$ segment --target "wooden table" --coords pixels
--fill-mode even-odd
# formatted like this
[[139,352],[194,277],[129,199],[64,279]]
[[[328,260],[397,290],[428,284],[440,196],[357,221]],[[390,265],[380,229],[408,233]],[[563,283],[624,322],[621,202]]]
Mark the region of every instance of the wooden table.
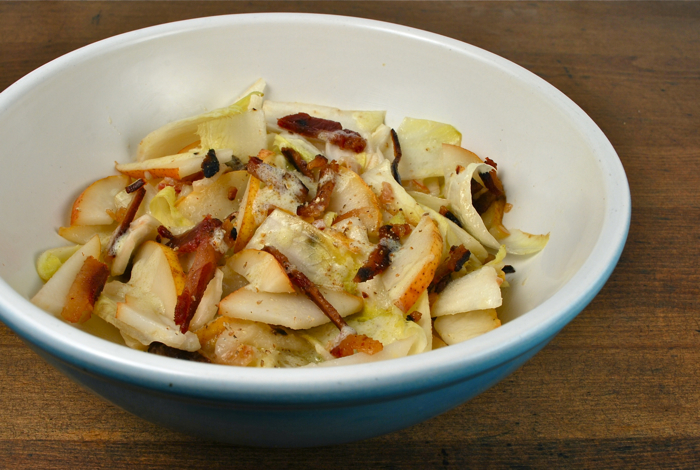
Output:
[[472,401],[437,418],[393,434],[358,443],[320,449],[276,450],[230,447],[171,432],[136,418],[81,389],[40,360],[9,329],[0,325],[0,468],[438,468],[493,467],[700,468],[700,277],[697,267],[700,249],[700,3],[686,2],[484,2],[288,2],[118,2],[0,3],[0,89],[53,58],[87,44],[123,32],[175,20],[229,13],[268,11],[319,12],[373,18],[420,28],[469,42],[520,64],[559,88],[587,112],[611,140],[626,169],[632,193],[633,211],[629,239],[619,264],[602,292],[553,342],[515,374]]

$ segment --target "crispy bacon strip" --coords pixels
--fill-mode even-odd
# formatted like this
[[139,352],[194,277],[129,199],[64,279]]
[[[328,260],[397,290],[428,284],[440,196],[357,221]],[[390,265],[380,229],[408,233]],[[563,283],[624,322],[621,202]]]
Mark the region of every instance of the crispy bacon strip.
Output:
[[300,180],[293,174],[269,164],[265,163],[257,157],[251,157],[247,165],[247,169],[248,173],[270,186],[274,187],[278,192],[291,192],[298,201],[303,202],[306,198],[308,194],[308,190]]
[[334,144],[343,149],[350,150],[356,153],[362,152],[366,147],[367,141],[354,131],[347,129],[343,129],[342,125],[338,122],[310,116],[308,113],[299,113],[290,115],[278,119],[278,125],[285,130],[308,137],[320,139]]
[[141,187],[134,192],[134,196],[124,216],[119,225],[112,235],[106,251],[108,259],[116,256],[114,249],[116,241],[127,231],[135,216],[144,197],[146,192],[145,188]]
[[399,239],[403,236],[410,232],[410,225],[406,224],[397,224],[395,225],[386,225],[381,227],[378,232],[379,237],[379,241],[376,247],[370,254],[367,261],[358,271],[353,280],[355,282],[365,282],[384,272],[389,267],[391,260],[390,255],[399,245]]
[[214,149],[209,149],[209,150],[203,160],[201,166],[204,177],[208,178],[212,177],[218,173],[220,169],[220,163],[217,157]]
[[194,315],[201,301],[203,295],[210,281],[214,278],[217,266],[220,259],[223,255],[209,242],[211,237],[202,239],[197,247],[193,264],[187,274],[184,288],[182,292],[178,297],[174,317],[175,323],[180,326],[180,330],[183,334],[188,331],[190,322]]
[[316,196],[313,200],[306,203],[297,208],[297,215],[304,217],[310,217],[315,219],[321,217],[330,203],[331,195],[335,186],[335,182],[336,176],[339,171],[339,165],[335,162],[330,162],[328,165],[324,166],[319,175],[319,184]]
[[352,355],[356,352],[363,352],[372,355],[383,350],[383,346],[382,343],[365,335],[350,334],[341,341],[339,345],[335,347],[330,351],[333,356],[337,358],[344,357]]
[[126,185],[125,191],[129,194],[133,193],[133,192],[142,187],[146,184],[144,179],[140,178],[135,181],[127,186]]
[[438,293],[442,292],[451,280],[450,274],[461,270],[465,263],[468,261],[471,254],[469,250],[464,247],[464,245],[450,247],[449,257],[441,264],[437,268],[433,279],[428,289],[430,293]]
[[392,175],[397,182],[401,185],[401,179],[398,168],[402,155],[401,149],[397,134],[393,128],[391,130],[391,137],[393,145],[394,151],[394,159],[391,165],[391,171]]
[[209,241],[216,229],[220,228],[224,224],[219,220],[207,215],[200,223],[190,230],[180,235],[176,236],[169,232],[165,226],[158,226],[158,232],[162,237],[170,239],[166,245],[181,253],[189,253],[194,251],[205,241]]
[[309,170],[307,162],[303,158],[300,153],[292,148],[285,148],[280,149],[283,155],[292,166],[298,171],[305,176],[310,178],[314,178],[313,172]]
[[106,264],[99,261],[90,255],[83,264],[69,290],[65,305],[61,312],[61,316],[66,320],[73,323],[82,323],[90,319],[94,306],[95,302],[102,291],[109,275],[109,269]]
[[313,160],[312,160],[307,164],[307,168],[310,170],[315,170],[313,169],[321,168],[322,169],[328,162],[327,158],[320,154],[315,156]]
[[350,328],[332,304],[326,300],[317,287],[310,279],[293,265],[289,261],[287,257],[273,246],[266,245],[263,250],[273,255],[282,266],[292,282],[319,307],[328,318],[341,330]]

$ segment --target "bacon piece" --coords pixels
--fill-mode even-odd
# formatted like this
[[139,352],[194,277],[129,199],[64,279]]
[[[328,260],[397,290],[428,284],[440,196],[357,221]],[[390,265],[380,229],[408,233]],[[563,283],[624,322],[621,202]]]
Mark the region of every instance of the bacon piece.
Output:
[[393,128],[391,130],[391,137],[393,145],[394,151],[394,159],[391,165],[391,171],[392,175],[397,182],[401,185],[401,178],[399,173],[398,168],[402,155],[402,153],[397,134]]
[[440,206],[439,211],[439,213],[457,225],[461,228],[463,228],[461,221],[450,211],[448,210],[446,206]]
[[285,130],[308,137],[320,139],[334,144],[343,149],[350,150],[356,153],[362,152],[366,147],[367,141],[356,132],[348,129],[343,129],[342,125],[338,122],[320,118],[313,117],[306,113],[296,113],[298,114],[288,115],[278,119],[278,125]]
[[198,171],[181,179],[182,182],[191,183],[195,181],[201,180],[205,178],[205,176],[204,171]]
[[234,187],[230,187],[232,188],[229,188],[227,196],[230,201],[236,200],[235,199],[238,193],[238,188]]
[[180,330],[183,334],[188,331],[190,322],[194,315],[201,301],[203,295],[210,281],[214,278],[218,262],[222,255],[209,241],[210,237],[205,240],[201,240],[196,250],[192,266],[188,272],[186,277],[185,286],[182,292],[178,297],[174,316],[175,324],[180,326]]
[[461,270],[465,263],[468,261],[471,254],[469,250],[464,247],[464,245],[451,246],[448,258],[441,264],[437,268],[433,279],[428,288],[429,292],[434,293],[438,293],[442,292],[451,280],[450,274]]
[[267,245],[261,250],[272,254],[275,258],[282,266],[292,282],[319,307],[328,318],[341,330],[350,328],[332,304],[326,300],[317,287],[308,277],[291,264],[286,256],[274,247]]
[[298,171],[305,176],[310,178],[314,178],[313,172],[308,169],[308,165],[299,152],[291,148],[286,147],[281,149],[283,155],[292,166]]
[[352,355],[356,352],[363,352],[372,355],[383,350],[383,346],[382,343],[365,335],[350,334],[341,341],[339,345],[334,348],[330,351],[333,356],[337,358],[344,357]]
[[212,362],[198,351],[190,352],[171,347],[159,342],[152,342],[149,346],[147,351],[152,354],[168,357],[185,360],[196,362],[210,363]]
[[308,190],[300,180],[291,173],[266,163],[256,157],[250,157],[247,167],[247,171],[253,176],[268,185],[273,187],[280,192],[291,192],[296,199],[300,202],[304,201],[308,194]]
[[135,181],[127,186],[126,187],[125,189],[126,193],[130,194],[142,187],[146,184],[145,180],[141,178],[140,178]]
[[422,313],[418,311],[415,311],[408,315],[407,314],[406,320],[408,321],[419,322],[422,317]]
[[391,261],[390,254],[398,248],[399,244],[399,239],[410,232],[410,225],[407,224],[384,225],[378,230],[379,241],[376,247],[370,254],[367,261],[358,271],[353,280],[355,282],[365,282],[384,272],[389,266]]
[[311,160],[307,165],[308,170],[313,170],[318,168],[322,169],[328,162],[327,158],[320,154],[315,156],[313,160]]
[[110,241],[106,250],[107,256],[109,258],[113,258],[116,254],[114,248],[117,241],[126,232],[133,221],[146,192],[145,188],[141,187],[134,192],[134,196],[126,211],[122,220],[111,236]]
[[209,241],[216,229],[220,228],[224,224],[219,220],[207,215],[200,223],[190,230],[180,235],[176,236],[171,233],[163,226],[158,226],[158,233],[165,238],[169,239],[167,245],[180,253],[188,253],[193,252],[205,241]]
[[90,255],[84,262],[71,286],[67,295],[66,303],[61,312],[61,316],[66,320],[73,323],[82,323],[90,319],[94,306],[95,302],[102,291],[109,275],[109,269],[106,264],[99,261]]
[[331,162],[322,169],[319,176],[319,184],[316,196],[313,200],[306,203],[297,208],[297,215],[304,217],[319,218],[326,210],[330,202],[331,195],[335,186],[335,180],[340,166],[335,162]]

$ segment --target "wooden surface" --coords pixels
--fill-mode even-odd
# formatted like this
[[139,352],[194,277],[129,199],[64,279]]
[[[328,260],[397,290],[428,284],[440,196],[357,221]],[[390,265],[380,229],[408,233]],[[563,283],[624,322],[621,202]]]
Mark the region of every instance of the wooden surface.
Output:
[[125,2],[0,3],[0,90],[47,61],[84,45],[125,31],[181,19],[237,12],[276,11],[319,12],[373,18],[420,28],[469,42],[518,63],[558,87],[586,111],[612,141],[626,169],[632,193],[633,209],[629,239],[619,264],[601,293],[553,342],[515,374],[467,404],[408,430],[362,442],[329,448],[294,450],[237,448],[199,440],[154,426],[126,413],[81,389],[40,360],[8,329],[0,324],[0,468],[477,468],[696,468],[700,467],[700,277],[697,267],[700,249],[700,3],[690,2],[485,2],[288,2]]

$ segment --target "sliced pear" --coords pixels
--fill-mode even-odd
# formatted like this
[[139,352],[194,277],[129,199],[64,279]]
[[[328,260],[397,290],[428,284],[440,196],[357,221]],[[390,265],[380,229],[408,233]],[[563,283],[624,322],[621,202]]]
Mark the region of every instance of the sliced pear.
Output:
[[486,309],[484,310],[478,310],[439,317],[435,320],[434,327],[446,344],[450,345],[465,341],[478,336],[499,327],[501,323],[497,316],[496,309]]
[[372,190],[358,174],[344,166],[340,166],[335,181],[335,185],[330,198],[330,203],[327,210],[338,214],[341,218],[344,214],[351,213],[359,218],[365,226],[370,234],[376,235],[382,221],[382,215],[377,197]]
[[[257,292],[245,286],[220,301],[219,313],[225,316],[283,326],[294,329],[307,329],[330,322],[328,318],[306,295],[300,294]],[[340,290],[333,290],[320,287],[319,289],[323,295],[337,310],[344,317],[363,309],[363,299]]]
[[199,304],[189,326],[190,331],[196,331],[205,325],[214,318],[217,312],[219,303],[222,297],[223,287],[223,280],[224,274],[221,269],[216,269],[215,276],[209,283],[203,294]]
[[246,278],[250,285],[251,290],[273,293],[295,293],[295,289],[285,271],[273,255],[267,252],[251,249],[245,249],[231,257],[227,264],[236,272]]
[[116,223],[108,225],[74,225],[67,227],[61,227],[57,230],[59,235],[68,241],[78,244],[85,244],[96,235],[99,236],[102,246],[107,246],[111,235],[117,227]]
[[114,244],[114,250],[116,254],[112,262],[111,273],[114,276],[120,275],[124,273],[134,251],[140,244],[147,240],[152,240],[156,238],[157,234],[157,228],[161,225],[159,221],[150,215],[143,215],[132,222],[127,230]]
[[185,276],[176,254],[172,249],[154,241],[146,241],[141,246],[135,256],[129,284],[136,286],[142,290],[150,292],[158,297],[164,305],[164,316],[174,320],[174,312],[178,295],[182,292],[185,282]]
[[443,243],[440,233],[436,225],[428,215],[424,215],[417,226],[413,230],[403,246],[399,250],[392,254],[391,266],[380,276],[394,304],[404,312],[408,311],[431,282],[441,258]]
[[260,180],[251,175],[248,180],[248,183],[240,204],[239,213],[236,222],[237,237],[234,246],[234,251],[239,251],[243,249],[249,241],[264,218],[265,214],[255,202],[262,183]]
[[461,166],[465,168],[470,164],[475,163],[484,163],[484,161],[477,155],[473,152],[458,145],[442,144],[442,160],[443,168],[456,168],[457,166]]
[[100,179],[93,183],[80,194],[72,206],[70,222],[71,225],[108,225],[113,223],[114,219],[108,212],[116,213],[115,196],[125,188],[130,182],[129,176],[125,175],[116,175]]
[[492,266],[485,266],[451,282],[447,286],[439,295],[437,299],[433,304],[431,314],[434,317],[449,315],[476,310],[481,310],[499,307],[502,303],[502,299],[500,285],[502,281],[498,276],[497,272]]
[[443,253],[443,257],[447,256],[451,246],[463,245],[482,263],[488,255],[488,251],[472,236],[452,221],[443,216],[431,208],[423,205],[422,207],[436,223],[441,233],[444,242]]
[[100,259],[101,246],[99,237],[95,236],[88,243],[83,246],[64,262],[61,266],[31,300],[33,304],[56,316],[60,315],[61,312],[66,303],[68,293],[78,273],[82,267],[86,259],[91,256],[96,259]]
[[[151,178],[168,177],[179,180],[201,171],[202,163],[207,151],[191,151],[185,153],[149,159],[148,160],[122,164],[116,164],[115,168],[119,172],[134,178],[146,178],[147,173]],[[233,153],[230,149],[220,149],[215,150],[217,158],[221,164],[231,161]]]
[[[238,209],[243,198],[248,180],[249,174],[245,171],[233,171],[221,175],[210,184],[193,186],[192,192],[177,202],[177,208],[183,216],[196,223],[204,219],[206,215],[222,220]],[[236,194],[234,198],[230,199],[234,190]]]

